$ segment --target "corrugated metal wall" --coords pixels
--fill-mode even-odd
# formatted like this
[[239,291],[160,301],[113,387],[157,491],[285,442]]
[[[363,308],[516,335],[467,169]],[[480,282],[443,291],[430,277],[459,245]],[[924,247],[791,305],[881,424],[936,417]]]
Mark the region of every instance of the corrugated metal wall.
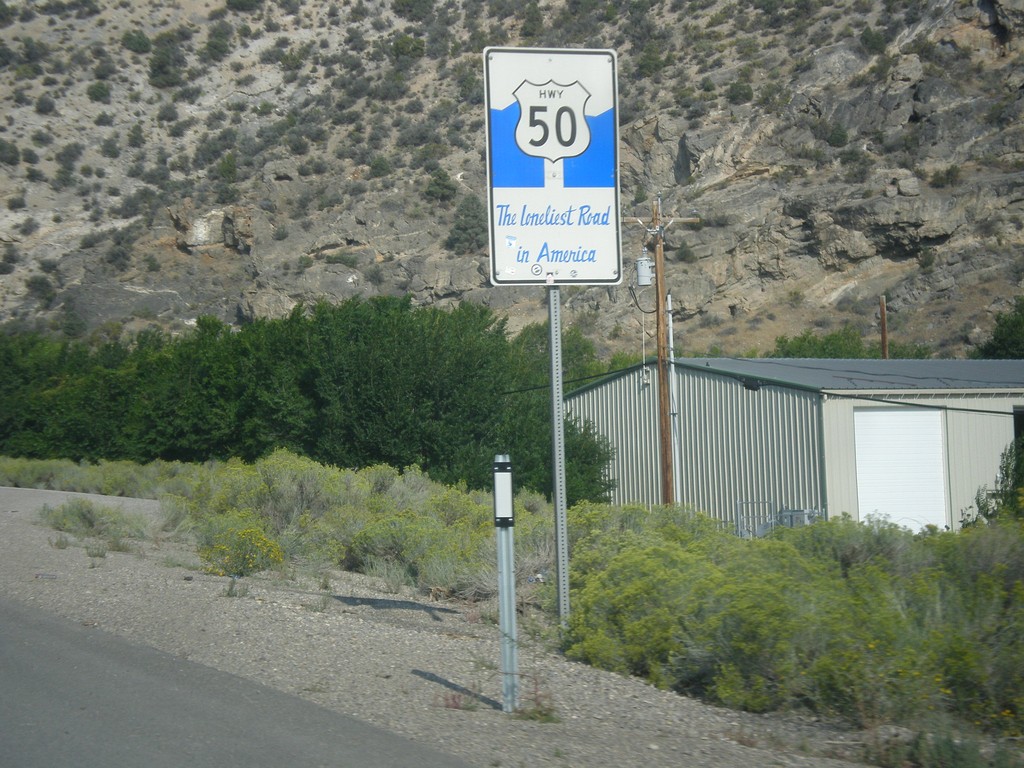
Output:
[[658,429],[657,375],[655,367],[635,368],[607,383],[565,397],[565,404],[568,415],[581,421],[593,423],[599,433],[607,437],[616,451],[608,473],[617,485],[613,500],[617,503],[639,502],[648,504],[656,503],[660,494]]
[[1013,411],[1024,406],[1024,401],[1019,394],[1000,392],[959,394],[928,392],[912,393],[876,392],[829,397],[824,407],[825,430],[829,455],[827,482],[830,509],[834,514],[847,513],[858,518],[857,471],[855,458],[852,452],[855,441],[854,415],[858,408],[879,407],[879,403],[866,398],[884,399],[892,408],[901,404],[943,409],[949,524],[957,529],[963,516],[973,516],[975,496],[982,487],[992,488],[996,482],[1001,454],[1014,439]]
[[751,390],[735,379],[679,367],[675,370],[681,425],[682,463],[680,500],[723,520],[731,520],[744,510],[811,509],[823,512],[819,397],[816,393],[767,385]]
[[[681,464],[678,500],[723,520],[736,521],[737,514],[763,517],[769,509],[814,509],[824,516],[858,512],[854,417],[855,408],[878,405],[871,395],[893,404],[942,408],[951,524],[956,527],[962,514],[971,510],[978,488],[994,484],[1001,454],[1014,437],[1013,410],[1024,406],[1020,392],[848,392],[827,394],[760,381],[749,388],[736,378],[680,363],[673,368]],[[568,414],[593,423],[599,433],[606,435],[617,453],[608,472],[618,482],[614,503],[660,504],[659,456],[656,367],[653,363],[565,397]]]
[[[681,448],[680,501],[724,520],[734,520],[737,509],[823,509],[823,502],[818,394],[771,386],[749,391],[737,380],[678,366],[674,370]],[[613,381],[568,396],[565,403],[571,416],[592,422],[600,433],[607,436],[616,450],[610,473],[618,484],[614,499],[616,503],[660,504],[659,460],[656,368],[652,365],[634,370]]]

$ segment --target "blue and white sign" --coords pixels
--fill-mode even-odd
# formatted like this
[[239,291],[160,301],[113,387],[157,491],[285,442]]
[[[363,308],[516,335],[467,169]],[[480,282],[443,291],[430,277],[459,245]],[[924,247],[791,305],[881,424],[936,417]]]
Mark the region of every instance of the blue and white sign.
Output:
[[622,280],[619,199],[616,58],[612,50],[489,48],[484,50],[487,121],[487,146],[492,284],[617,284]]

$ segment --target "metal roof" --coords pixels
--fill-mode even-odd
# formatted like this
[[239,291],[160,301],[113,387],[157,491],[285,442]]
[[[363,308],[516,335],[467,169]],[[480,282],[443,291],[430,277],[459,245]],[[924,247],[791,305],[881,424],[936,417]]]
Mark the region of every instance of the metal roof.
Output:
[[1008,390],[1024,392],[1024,360],[925,360],[726,358],[686,358],[674,360],[677,367],[699,370],[740,380],[748,387],[756,388],[762,385],[777,385],[827,392],[877,391],[891,390],[944,391]]

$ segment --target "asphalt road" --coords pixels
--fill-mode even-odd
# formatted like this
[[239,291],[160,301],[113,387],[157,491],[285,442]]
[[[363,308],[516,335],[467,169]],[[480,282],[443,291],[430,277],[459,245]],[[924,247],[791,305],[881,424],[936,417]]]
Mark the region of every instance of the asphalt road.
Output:
[[469,768],[467,764],[382,730],[272,689],[145,647],[133,645],[108,633],[64,620],[0,598],[0,766],[7,768],[99,768],[233,768],[266,768],[328,766],[350,768]]

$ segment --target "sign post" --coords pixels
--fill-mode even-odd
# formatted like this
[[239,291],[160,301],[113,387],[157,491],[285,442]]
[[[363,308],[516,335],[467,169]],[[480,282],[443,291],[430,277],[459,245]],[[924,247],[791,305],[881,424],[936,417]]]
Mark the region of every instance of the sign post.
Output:
[[561,366],[560,285],[620,284],[622,277],[618,160],[617,59],[613,50],[488,48],[484,52],[491,281],[493,285],[548,285],[551,364],[553,469],[559,617],[564,625],[568,619],[569,605],[563,411]]

